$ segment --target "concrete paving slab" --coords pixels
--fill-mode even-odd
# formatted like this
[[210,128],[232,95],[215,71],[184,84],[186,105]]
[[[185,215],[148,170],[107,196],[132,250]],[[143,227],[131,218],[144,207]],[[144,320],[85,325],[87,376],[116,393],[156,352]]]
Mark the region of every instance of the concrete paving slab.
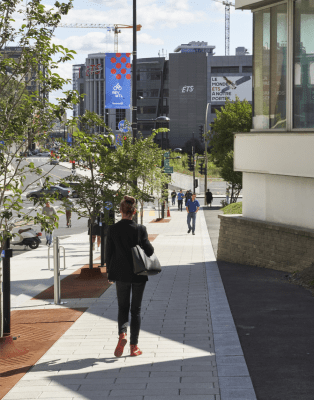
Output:
[[[149,279],[144,295],[142,315],[143,322],[141,330],[139,345],[144,352],[142,357],[130,358],[128,345],[122,358],[116,359],[113,354],[117,341],[117,306],[115,286],[110,287],[99,299],[85,299],[85,303],[80,299],[71,300],[70,305],[86,304],[89,308],[56,343],[37,364],[21,381],[26,386],[17,386],[17,390],[29,387],[26,383],[37,380],[45,383],[37,386],[41,391],[34,386],[33,394],[39,398],[65,398],[78,399],[94,400],[115,397],[146,400],[179,398],[185,400],[210,400],[229,400],[220,395],[219,380],[219,370],[228,391],[246,389],[243,385],[248,385],[249,375],[234,375],[233,367],[240,365],[245,373],[243,359],[229,358],[231,364],[226,364],[225,349],[229,353],[232,348],[239,354],[238,341],[232,318],[211,245],[202,211],[198,214],[196,236],[186,234],[186,215],[171,209],[172,218],[170,224],[147,224],[148,233],[159,233],[153,244],[163,267],[162,273]],[[49,276],[44,272],[47,276],[42,275],[45,281],[36,282],[35,286],[48,284]],[[39,302],[36,306],[49,307],[45,302]],[[74,260],[72,267],[78,269],[78,261]],[[134,384],[134,379],[140,379],[139,385]],[[17,294],[34,295],[30,292]],[[239,384],[231,378],[240,379]],[[38,267],[34,267],[34,273],[38,271]],[[218,335],[216,347],[215,335]]]

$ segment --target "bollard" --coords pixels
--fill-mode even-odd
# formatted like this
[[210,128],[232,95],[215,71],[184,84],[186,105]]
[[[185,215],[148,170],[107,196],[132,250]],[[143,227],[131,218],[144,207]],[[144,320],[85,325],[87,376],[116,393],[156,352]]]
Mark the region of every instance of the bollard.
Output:
[[60,273],[60,269],[59,248],[59,239],[60,238],[57,237],[53,238],[53,249],[54,269],[54,304],[61,304],[61,294]]

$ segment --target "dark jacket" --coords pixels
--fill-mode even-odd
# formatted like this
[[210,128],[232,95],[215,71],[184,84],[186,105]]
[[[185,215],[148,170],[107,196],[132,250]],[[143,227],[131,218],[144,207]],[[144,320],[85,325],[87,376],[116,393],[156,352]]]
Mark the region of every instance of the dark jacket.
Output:
[[144,282],[148,280],[147,276],[138,276],[133,273],[133,261],[131,248],[138,244],[138,234],[137,227],[139,227],[141,245],[147,256],[151,256],[154,252],[154,248],[149,241],[146,227],[142,225],[138,225],[132,220],[123,219],[115,224],[110,226],[108,231],[106,249],[106,263],[108,275],[108,279],[111,281],[134,282]]
[[207,203],[211,203],[213,199],[213,197],[212,192],[208,191],[210,192],[206,192],[206,199]]

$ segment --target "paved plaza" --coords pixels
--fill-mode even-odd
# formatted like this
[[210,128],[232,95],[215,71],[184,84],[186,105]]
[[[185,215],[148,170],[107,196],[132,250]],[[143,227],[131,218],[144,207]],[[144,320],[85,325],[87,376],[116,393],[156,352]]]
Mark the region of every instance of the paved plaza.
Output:
[[[171,219],[169,223],[150,223],[152,217],[150,212],[145,212],[144,221],[149,234],[158,235],[152,243],[163,268],[162,273],[149,279],[145,290],[142,308],[142,322],[139,345],[144,354],[138,357],[130,357],[128,343],[122,357],[118,359],[113,356],[118,337],[117,328],[117,302],[114,284],[101,297],[94,299],[66,299],[67,303],[61,306],[55,306],[44,300],[30,300],[36,290],[28,288],[26,275],[24,285],[14,272],[22,269],[22,265],[29,270],[30,277],[37,275],[38,293],[51,284],[53,272],[39,267],[38,261],[33,263],[29,254],[14,257],[12,268],[12,287],[15,309],[32,309],[66,307],[88,307],[88,309],[7,394],[3,399],[31,399],[94,400],[110,398],[140,400],[255,400],[256,398],[220,276],[202,210],[197,214],[196,235],[187,234],[186,213],[177,211],[176,207],[171,207]],[[85,239],[78,234],[64,240],[71,249],[75,249],[75,240],[81,241],[76,244],[80,252],[78,257],[74,250],[68,251],[67,268],[63,275],[71,273],[86,263],[88,247],[82,244]],[[47,262],[44,248],[41,252],[41,265]],[[44,279],[44,285],[39,283],[42,275]]]

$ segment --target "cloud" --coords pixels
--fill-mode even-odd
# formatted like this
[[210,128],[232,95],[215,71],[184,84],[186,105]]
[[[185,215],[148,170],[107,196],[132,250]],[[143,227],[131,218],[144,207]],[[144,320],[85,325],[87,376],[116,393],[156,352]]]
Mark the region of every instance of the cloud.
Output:
[[[192,7],[189,0],[183,0],[180,3],[175,0],[167,0],[163,2],[157,1],[147,2],[147,0],[139,0],[137,10],[137,23],[142,25],[144,29],[152,29],[156,27],[160,28],[167,27],[175,29],[176,27],[194,23],[206,20],[206,16],[203,11],[199,11],[201,8]],[[90,6],[87,8],[75,8],[71,10],[67,16],[62,17],[62,23],[70,24],[74,23],[85,24],[125,24],[132,25],[132,2],[127,0],[120,0],[112,2],[102,2],[102,0],[98,0],[100,4],[107,6],[99,9],[95,3],[87,0]]]

